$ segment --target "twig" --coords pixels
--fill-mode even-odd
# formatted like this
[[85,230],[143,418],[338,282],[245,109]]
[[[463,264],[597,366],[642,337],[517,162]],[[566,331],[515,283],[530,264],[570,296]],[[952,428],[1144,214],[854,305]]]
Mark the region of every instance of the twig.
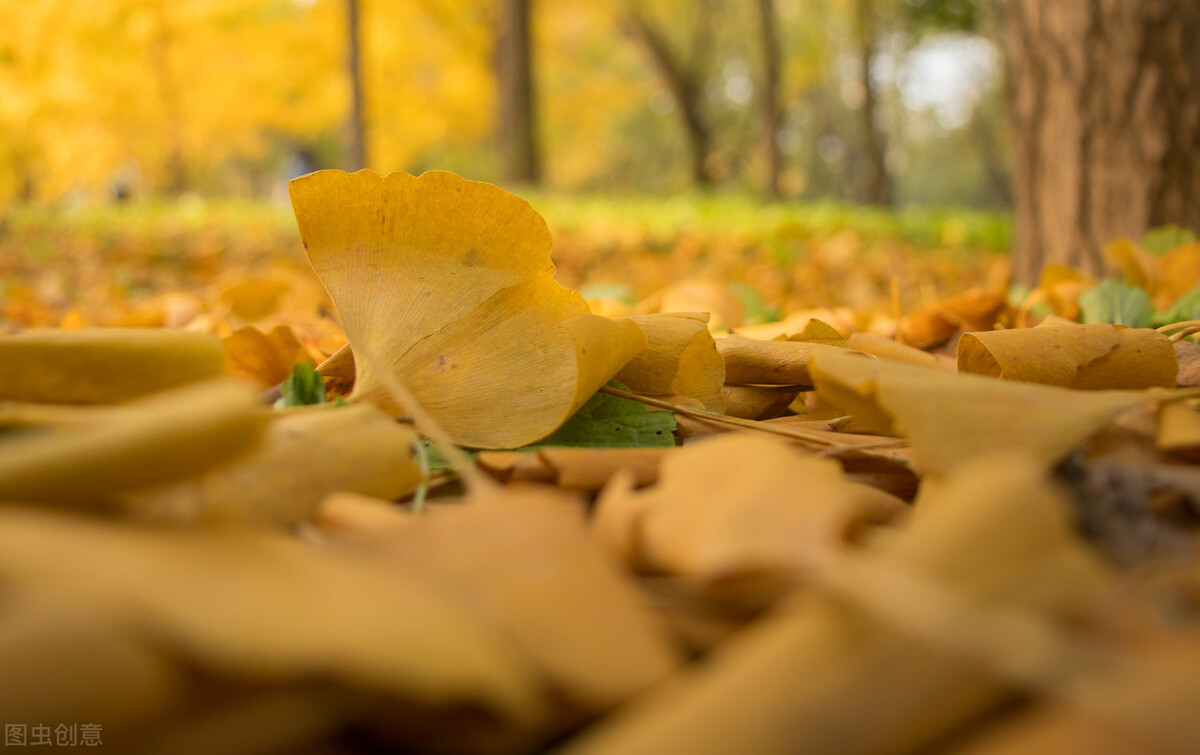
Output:
[[1176,343],[1182,339],[1200,332],[1200,320],[1188,320],[1169,324],[1156,328],[1157,332],[1166,334],[1172,331],[1180,331],[1169,337],[1172,343]]
[[779,427],[752,420],[712,413],[674,404],[667,401],[620,390],[606,385],[598,389],[608,394],[640,402],[648,405],[666,409],[700,420],[771,434],[824,446],[854,450],[864,450],[895,445],[901,441],[893,439],[877,444],[859,446],[841,443],[818,434],[790,428]]

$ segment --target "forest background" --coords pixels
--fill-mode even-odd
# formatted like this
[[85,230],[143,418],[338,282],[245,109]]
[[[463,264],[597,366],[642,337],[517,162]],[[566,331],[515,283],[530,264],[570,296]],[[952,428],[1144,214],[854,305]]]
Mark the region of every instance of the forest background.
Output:
[[[286,208],[286,180],[318,168],[422,171],[447,168],[473,179],[493,181],[530,198],[559,235],[590,228],[591,238],[565,246],[599,257],[620,244],[675,254],[690,230],[723,237],[785,267],[833,238],[834,257],[845,258],[880,240],[923,250],[1002,255],[1016,247],[1016,279],[1034,286],[1043,261],[1061,261],[1094,275],[1103,271],[1102,244],[1169,224],[1195,227],[1197,210],[1179,199],[1195,180],[1196,113],[1159,112],[1164,101],[1179,99],[1178,72],[1200,67],[1175,39],[1200,25],[1183,3],[1070,3],[1047,10],[1034,0],[674,0],[556,3],[528,0],[235,0],[36,0],[0,8],[0,255],[8,300],[55,297],[23,292],[20,261],[55,262],[70,247],[77,258],[113,246],[147,245],[150,257],[172,256],[168,246],[224,229],[240,241],[216,240],[219,247],[265,235],[262,246],[297,247]],[[734,280],[756,288],[776,315],[792,306],[869,303],[853,291],[799,295],[784,282]],[[944,270],[915,282],[926,299],[950,293],[963,282]],[[140,240],[106,238],[136,232],[150,215],[160,226]],[[901,259],[893,251],[876,279],[896,278]],[[626,295],[637,299],[669,277],[661,273]],[[61,238],[70,227],[101,238]],[[978,266],[963,270],[966,279],[982,277]]]

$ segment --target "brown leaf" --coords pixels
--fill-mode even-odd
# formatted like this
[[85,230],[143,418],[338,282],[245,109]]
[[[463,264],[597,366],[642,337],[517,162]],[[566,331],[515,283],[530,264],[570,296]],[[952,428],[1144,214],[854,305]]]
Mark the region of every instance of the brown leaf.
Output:
[[725,410],[720,390],[725,382],[724,362],[708,329],[709,315],[705,313],[686,313],[673,312],[632,317],[632,321],[646,334],[647,347],[634,356],[616,375],[616,379],[636,393],[661,396],[678,395],[697,399],[705,408],[719,413]]
[[725,382],[732,385],[789,385],[812,386],[808,366],[811,355],[831,351],[846,351],[840,348],[823,344],[788,341],[759,341],[734,335],[716,340],[717,347],[725,361]]

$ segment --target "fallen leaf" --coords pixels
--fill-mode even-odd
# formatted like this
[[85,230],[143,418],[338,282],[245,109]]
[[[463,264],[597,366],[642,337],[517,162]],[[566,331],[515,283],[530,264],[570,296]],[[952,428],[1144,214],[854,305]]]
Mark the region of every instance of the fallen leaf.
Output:
[[643,604],[632,584],[614,566],[588,532],[579,502],[558,491],[544,490],[539,494],[502,492],[470,499],[462,505],[437,508],[410,527],[392,529],[386,537],[371,541],[394,565],[393,572],[431,574],[485,619],[506,628],[513,643],[531,659],[557,693],[569,703],[589,711],[605,710],[668,675],[680,659]]
[[1047,301],[1057,315],[1069,321],[1076,321],[1079,316],[1079,307],[1078,300],[1081,294],[1095,284],[1093,280],[1073,269],[1059,264],[1050,264],[1043,267],[1040,277],[1039,288],[1046,293]]
[[593,526],[609,546],[637,567],[651,572],[684,575],[711,580],[754,574],[794,575],[804,567],[806,549],[815,545],[826,546],[844,541],[861,524],[886,521],[907,508],[901,501],[878,490],[846,481],[837,462],[805,456],[778,440],[738,433],[708,440],[680,449],[663,459],[657,485],[637,493],[628,488],[629,480],[606,488],[597,505]]
[[1034,328],[1000,330],[963,334],[958,347],[958,371],[1007,380],[1023,381],[1085,389],[1139,389],[1153,387],[1175,387],[1178,365],[1170,339],[1154,330],[1099,324],[1085,325],[1046,325]]
[[725,382],[724,362],[708,329],[709,315],[705,313],[672,313],[640,315],[631,319],[646,333],[647,347],[637,354],[617,373],[616,378],[634,392],[649,395],[679,395],[698,399],[705,408],[720,413],[725,409],[720,390]]
[[1006,449],[1025,449],[1050,466],[1109,422],[1121,409],[1154,400],[1149,394],[1135,392],[1081,391],[1033,384],[1002,381],[966,374],[957,374],[832,351],[814,360],[813,371],[818,390],[830,403],[847,409],[861,426],[871,431],[909,438],[922,471],[941,475],[974,457]]
[[225,352],[217,338],[192,332],[158,329],[113,329],[96,328],[65,331],[53,330],[29,331],[0,339],[0,399],[67,404],[99,404],[120,402],[189,383],[225,374]]
[[[367,351],[398,376],[432,417],[460,444],[481,448],[511,448],[537,441],[555,430],[645,345],[645,337],[634,323],[591,315],[584,298],[554,281],[550,255],[551,238],[544,222],[526,202],[495,187],[436,170],[417,177],[395,172],[385,179],[372,172],[319,171],[289,183],[296,218],[310,259],[338,308],[352,348]],[[401,413],[369,362],[359,358],[353,398],[378,403],[393,413]]]
[[759,341],[735,335],[717,339],[717,347],[725,361],[726,383],[733,385],[789,385],[812,386],[808,366],[812,355],[829,351],[846,351],[840,348],[823,344],[788,341]]
[[725,402],[725,415],[750,419],[763,419],[778,416],[795,400],[800,390],[797,386],[735,386],[727,385],[722,387],[721,392]]
[[1144,328],[1150,325],[1154,316],[1154,308],[1147,293],[1144,289],[1113,279],[1106,279],[1081,293],[1078,300],[1081,320],[1084,324],[1105,323],[1125,326],[1131,328]]
[[819,319],[813,318],[806,323],[803,329],[799,333],[788,335],[785,340],[812,343],[820,343],[843,348],[847,348],[847,337],[830,325]]
[[[381,557],[317,547],[277,535],[227,531],[196,531],[128,528],[76,518],[9,509],[0,511],[0,572],[10,596],[53,602],[68,620],[111,627],[140,646],[154,650],[190,672],[243,683],[282,684],[320,678],[399,701],[434,707],[477,706],[513,726],[526,726],[541,715],[542,704],[535,676],[507,641],[422,577],[388,568]],[[29,693],[48,700],[52,691],[71,686],[71,678],[88,679],[101,659],[89,659],[64,677],[43,676]],[[39,713],[57,721],[58,711],[52,705]],[[95,692],[108,697],[111,686]]]
[[930,348],[944,343],[959,331],[991,330],[1007,309],[1007,302],[1002,295],[980,289],[972,289],[939,302],[931,307],[906,315],[897,325],[896,341],[919,348]]
[[367,404],[336,408],[328,407],[292,411],[271,421],[257,449],[209,472],[201,477],[126,498],[123,509],[143,520],[258,525],[289,525],[312,518],[322,500],[333,492],[348,492],[394,500],[413,492],[424,478],[412,452],[419,437],[411,427],[397,423],[377,407]]
[[246,326],[235,331],[223,340],[228,357],[228,368],[231,375],[252,381],[264,390],[280,384],[292,371],[293,365],[310,360],[309,355],[291,328],[284,325],[278,325],[267,334],[253,326]]
[[[597,392],[570,418],[551,434],[539,440],[537,446],[630,447],[669,447],[675,445],[673,434],[675,419],[671,412],[653,410],[640,402],[601,392]],[[618,388],[624,390],[624,386],[617,384]]]
[[184,480],[254,448],[268,422],[267,412],[259,405],[257,393],[248,384],[225,378],[167,391],[123,406],[117,417],[101,406],[95,421],[53,431],[30,430],[0,438],[0,500],[15,502],[99,502],[121,492]]
[[[1100,600],[1109,578],[1072,533],[1064,496],[1048,484],[1038,462],[1026,458],[995,456],[966,469],[916,509],[916,515],[871,553],[843,549],[809,554],[814,584],[834,598],[806,591],[714,650],[703,665],[642,697],[584,733],[562,751],[567,755],[656,755],[660,753],[867,753],[919,751],[967,722],[1005,705],[1028,674],[1052,678],[1079,656],[1057,659],[1053,652],[1070,652],[1076,635],[1054,623],[1052,617],[1075,614]],[[1027,619],[1042,621],[1051,637],[1029,631]],[[986,623],[992,606],[1005,622]]]

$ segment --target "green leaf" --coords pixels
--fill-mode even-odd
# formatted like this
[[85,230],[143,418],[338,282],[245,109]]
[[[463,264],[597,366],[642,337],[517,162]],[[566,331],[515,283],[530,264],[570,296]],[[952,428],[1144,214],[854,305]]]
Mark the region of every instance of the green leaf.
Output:
[[[676,445],[673,434],[676,425],[674,414],[668,411],[655,411],[640,402],[601,392],[597,392],[569,419],[553,433],[529,448],[546,446],[605,447],[668,447]],[[609,386],[628,391],[627,387],[614,380],[609,382]]]
[[1146,292],[1139,288],[1114,279],[1105,279],[1079,297],[1082,323],[1086,324],[1105,323],[1118,324],[1137,328],[1148,327],[1154,318],[1154,309]]
[[1145,236],[1142,243],[1143,247],[1152,252],[1160,255],[1175,248],[1195,241],[1196,237],[1194,232],[1190,229],[1175,225],[1166,225],[1151,229]]
[[274,404],[274,408],[322,404],[326,402],[324,379],[316,371],[312,361],[294,365],[292,373],[281,383],[281,396]]

